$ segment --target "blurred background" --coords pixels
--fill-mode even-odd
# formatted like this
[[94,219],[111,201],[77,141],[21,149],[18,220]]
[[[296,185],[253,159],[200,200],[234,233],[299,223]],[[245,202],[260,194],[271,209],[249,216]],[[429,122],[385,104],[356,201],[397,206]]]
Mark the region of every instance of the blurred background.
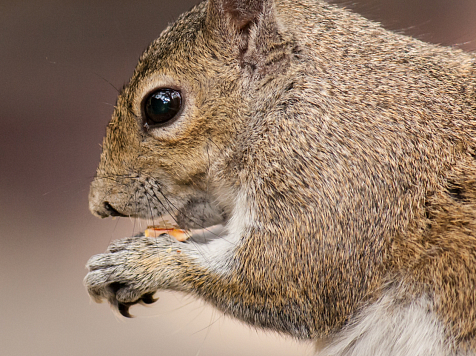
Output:
[[[148,1],[0,0],[0,299],[2,310],[0,322],[0,354],[5,356],[36,355],[141,355],[312,355],[312,347],[272,333],[254,330],[189,297],[175,293],[159,292],[160,301],[150,307],[134,307],[130,310],[137,317],[129,320],[115,316],[106,304],[91,303],[82,283],[86,272],[84,265],[90,256],[104,251],[112,240],[131,235],[134,223],[126,219],[96,219],[88,212],[88,187],[99,159],[101,142],[116,99],[117,91],[128,79],[140,54],[167,24],[199,1]],[[471,51],[476,49],[476,0],[354,0],[350,2],[335,1],[382,23],[388,28],[415,36],[426,41],[451,45]]]

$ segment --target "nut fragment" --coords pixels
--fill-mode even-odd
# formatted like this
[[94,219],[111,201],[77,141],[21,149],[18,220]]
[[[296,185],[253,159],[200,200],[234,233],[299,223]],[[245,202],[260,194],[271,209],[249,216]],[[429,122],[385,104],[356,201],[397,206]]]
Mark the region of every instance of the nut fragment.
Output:
[[172,227],[158,226],[153,225],[155,226],[148,226],[146,230],[145,231],[145,236],[148,237],[157,237],[163,234],[167,234],[173,237],[177,240],[181,242],[185,241],[191,236],[191,232],[190,231]]

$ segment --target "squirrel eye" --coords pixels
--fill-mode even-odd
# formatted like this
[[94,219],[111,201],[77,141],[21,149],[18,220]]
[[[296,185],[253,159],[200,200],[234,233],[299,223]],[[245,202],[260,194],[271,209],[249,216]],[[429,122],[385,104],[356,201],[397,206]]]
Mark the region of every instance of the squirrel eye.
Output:
[[148,128],[148,127],[156,125],[161,125],[165,124],[174,118],[181,109],[182,103],[181,93],[175,89],[162,88],[150,94],[147,98],[144,105],[144,114],[145,118],[144,127]]

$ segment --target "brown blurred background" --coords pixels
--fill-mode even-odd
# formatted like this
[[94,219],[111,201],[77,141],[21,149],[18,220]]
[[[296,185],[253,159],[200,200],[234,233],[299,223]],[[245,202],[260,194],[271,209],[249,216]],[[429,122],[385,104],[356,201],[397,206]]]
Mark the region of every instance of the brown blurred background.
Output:
[[[137,316],[131,321],[116,317],[107,306],[91,303],[82,284],[85,263],[91,255],[104,251],[111,240],[131,235],[134,223],[127,219],[99,220],[90,215],[87,206],[88,186],[99,159],[99,146],[115,102],[117,91],[128,79],[141,52],[167,24],[198,1],[58,1],[35,0],[15,1],[0,0],[0,300],[2,309],[0,323],[0,355],[32,355],[277,355],[312,354],[312,347],[269,332],[257,331],[232,320],[200,302],[176,293],[159,293],[160,301],[151,307],[134,307],[131,312]],[[476,0],[354,0],[340,3],[383,23],[387,27],[429,41],[476,51]]]

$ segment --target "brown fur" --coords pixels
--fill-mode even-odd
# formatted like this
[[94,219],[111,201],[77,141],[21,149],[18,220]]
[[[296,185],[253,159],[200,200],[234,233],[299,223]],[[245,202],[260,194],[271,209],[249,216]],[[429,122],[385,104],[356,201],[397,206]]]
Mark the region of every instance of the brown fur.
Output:
[[[101,262],[113,258],[107,253],[92,261],[86,283],[92,296],[109,299],[112,304],[137,302],[141,295],[166,287],[198,295],[224,311],[251,324],[285,332],[300,338],[316,338],[335,334],[366,306],[395,286],[407,301],[427,295],[456,350],[463,347],[476,353],[476,141],[476,56],[389,32],[357,15],[317,1],[258,1],[250,8],[246,2],[214,0],[196,7],[163,32],[142,56],[131,80],[119,98],[114,116],[108,128],[97,176],[91,187],[91,210],[102,217],[111,214],[103,208],[106,201],[123,215],[152,219],[172,210],[183,227],[207,226],[226,220],[234,214],[234,196],[244,189],[256,222],[246,228],[229,264],[231,272],[225,276],[200,266],[184,252],[155,259],[149,272],[137,272],[132,262],[124,277],[100,282]],[[159,76],[173,78],[170,86],[181,90],[187,102],[182,121],[171,130],[143,130],[139,103]],[[137,257],[149,248],[126,240],[119,249]],[[122,294],[108,287],[113,283],[134,284],[139,293]],[[214,212],[206,216],[189,216],[198,201]],[[159,243],[159,253],[175,243],[166,239]],[[143,288],[135,283],[149,278],[156,282]]]

